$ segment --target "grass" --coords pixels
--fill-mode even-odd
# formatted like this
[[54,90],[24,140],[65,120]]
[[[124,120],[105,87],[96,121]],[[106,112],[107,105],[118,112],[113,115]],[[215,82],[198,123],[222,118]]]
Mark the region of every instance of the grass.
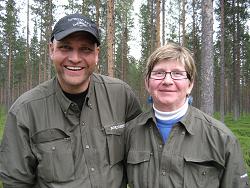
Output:
[[[243,115],[239,120],[235,121],[233,119],[231,115],[229,115],[225,116],[225,123],[232,131],[238,139],[240,143],[243,153],[244,159],[248,173],[249,178],[250,176],[250,114],[248,115]],[[6,112],[0,105],[0,140],[1,140],[3,132],[5,119],[6,119]],[[219,117],[216,113],[215,118],[219,119]],[[1,181],[0,183],[0,188],[2,188]]]
[[4,125],[6,117],[6,111],[4,110],[5,109],[0,106],[0,140],[1,140],[3,133]]
[[[0,141],[1,139],[3,134],[4,124],[6,117],[6,113],[3,107],[2,109],[0,105]],[[2,188],[3,187],[1,181],[0,184],[0,188]]]
[[231,115],[226,116],[225,119],[225,123],[232,131],[238,139],[240,143],[243,154],[244,159],[249,177],[250,177],[250,114],[248,115],[243,115],[239,120],[235,121],[233,119]]

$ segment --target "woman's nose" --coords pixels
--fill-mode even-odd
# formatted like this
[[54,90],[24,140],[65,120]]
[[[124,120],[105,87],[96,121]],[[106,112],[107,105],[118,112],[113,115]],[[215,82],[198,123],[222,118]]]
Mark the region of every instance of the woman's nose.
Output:
[[163,80],[164,83],[172,83],[173,81],[172,77],[171,77],[170,73],[166,73],[165,78]]

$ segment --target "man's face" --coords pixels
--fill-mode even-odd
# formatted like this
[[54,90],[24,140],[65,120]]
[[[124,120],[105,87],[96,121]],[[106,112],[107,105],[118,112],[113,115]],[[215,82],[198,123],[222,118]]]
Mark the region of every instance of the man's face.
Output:
[[98,61],[99,48],[96,43],[92,35],[86,32],[77,32],[70,35],[59,41],[54,40],[53,43],[50,43],[50,56],[52,61],[53,61],[60,85],[65,92],[72,93],[80,93],[86,90],[88,86],[90,79],[91,74],[94,72],[96,65]]

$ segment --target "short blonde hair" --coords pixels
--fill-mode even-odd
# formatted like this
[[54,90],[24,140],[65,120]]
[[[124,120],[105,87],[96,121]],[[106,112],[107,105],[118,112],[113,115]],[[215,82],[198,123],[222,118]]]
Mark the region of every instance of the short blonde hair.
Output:
[[155,65],[159,63],[162,60],[176,60],[184,65],[185,69],[187,72],[189,76],[190,77],[188,77],[191,82],[195,82],[194,81],[196,73],[196,68],[192,54],[187,48],[181,46],[174,43],[167,43],[167,44],[161,47],[160,47],[153,52],[148,59],[146,68],[145,75],[146,79],[148,80],[153,69]]

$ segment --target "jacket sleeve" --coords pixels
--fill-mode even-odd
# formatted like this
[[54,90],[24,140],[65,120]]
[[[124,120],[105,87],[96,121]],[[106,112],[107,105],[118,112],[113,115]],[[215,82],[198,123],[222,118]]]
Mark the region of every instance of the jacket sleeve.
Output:
[[25,187],[27,188],[31,187],[34,183],[35,179],[35,162],[36,160],[31,151],[30,146],[28,129],[20,123],[15,113],[9,112],[7,116],[3,138],[1,143],[0,152],[0,178],[3,183],[4,188],[10,188],[14,187],[17,188],[21,188]]
[[234,142],[230,144],[229,149],[229,151],[226,156],[227,158],[225,170],[222,176],[220,188],[249,188],[249,180],[247,172],[245,166],[243,158],[242,153],[239,142],[236,140],[234,140]]

